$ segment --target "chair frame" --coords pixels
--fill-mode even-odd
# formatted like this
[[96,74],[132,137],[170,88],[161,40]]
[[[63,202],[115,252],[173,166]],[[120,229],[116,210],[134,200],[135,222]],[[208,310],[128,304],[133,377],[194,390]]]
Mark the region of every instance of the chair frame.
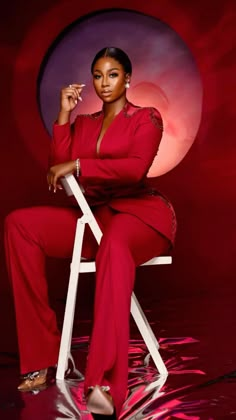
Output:
[[[89,225],[99,245],[101,242],[102,232],[90,208],[78,183],[72,174],[68,174],[62,180],[62,185],[69,196],[74,196],[82,212],[82,216],[77,221],[74,244],[72,259],[70,269],[70,274],[63,325],[56,376],[57,381],[64,380],[65,373],[69,359],[73,360],[71,354],[71,346],[73,326],[79,276],[80,273],[96,272],[95,262],[81,260],[82,245],[86,222]],[[133,291],[131,301],[131,313],[157,369],[161,375],[168,375],[167,369],[159,352],[159,344],[137,299]],[[152,265],[172,264],[172,256],[159,256],[150,260],[143,264],[143,266]]]

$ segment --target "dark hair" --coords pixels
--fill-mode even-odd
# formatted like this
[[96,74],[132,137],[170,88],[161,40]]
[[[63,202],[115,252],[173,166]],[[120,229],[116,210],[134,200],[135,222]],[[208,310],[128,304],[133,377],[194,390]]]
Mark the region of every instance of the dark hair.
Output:
[[119,48],[115,47],[105,47],[96,54],[91,65],[91,71],[93,74],[93,70],[96,63],[100,58],[105,57],[109,57],[113,58],[123,66],[125,73],[127,73],[131,74],[132,72],[132,65],[130,60],[128,56],[124,51]]

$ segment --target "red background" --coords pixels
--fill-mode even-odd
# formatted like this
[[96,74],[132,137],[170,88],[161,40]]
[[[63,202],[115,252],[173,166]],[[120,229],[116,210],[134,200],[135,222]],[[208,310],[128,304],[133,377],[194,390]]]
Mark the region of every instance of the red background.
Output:
[[[236,68],[235,35],[236,9],[234,0],[202,0],[191,2],[187,0],[150,0],[142,4],[136,0],[113,0],[112,7],[139,11],[157,18],[171,26],[183,39],[193,53],[202,79],[203,89],[203,111],[202,120],[196,140],[190,151],[178,167],[159,179],[160,188],[171,199],[176,210],[179,226],[172,267],[155,269],[155,275],[151,268],[146,269],[150,275],[145,274],[145,290],[141,271],[137,284],[138,292],[155,295],[171,294],[176,295],[236,293],[235,278],[236,227],[234,221],[236,209],[236,169],[235,124],[236,111],[235,102],[236,84],[235,80]],[[4,7],[1,11],[1,38],[0,42],[1,64],[0,92],[1,138],[0,170],[1,174],[0,194],[1,198],[1,252],[0,257],[1,291],[1,299],[11,296],[5,268],[3,245],[3,219],[13,209],[36,204],[53,203],[46,186],[46,174],[49,139],[38,112],[36,90],[39,67],[48,47],[64,28],[82,15],[111,7],[111,3],[105,0],[93,1],[18,0],[4,3]],[[67,275],[67,269],[61,261],[51,261],[48,268],[49,282],[58,285]],[[39,159],[36,161],[26,144],[29,140],[37,145]],[[4,330],[12,322],[11,317],[13,311],[9,305],[9,318],[2,320]],[[159,280],[154,280],[158,274]]]

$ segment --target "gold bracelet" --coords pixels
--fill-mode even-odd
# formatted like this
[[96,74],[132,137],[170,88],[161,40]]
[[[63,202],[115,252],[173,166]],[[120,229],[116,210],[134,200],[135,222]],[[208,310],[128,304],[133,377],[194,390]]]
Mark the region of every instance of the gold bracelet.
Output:
[[80,163],[79,159],[76,159],[75,163],[76,161],[76,176],[79,177],[80,173]]

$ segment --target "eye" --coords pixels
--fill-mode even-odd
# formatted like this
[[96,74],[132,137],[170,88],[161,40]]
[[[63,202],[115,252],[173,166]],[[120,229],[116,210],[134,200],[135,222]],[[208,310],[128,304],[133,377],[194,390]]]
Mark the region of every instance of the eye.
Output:
[[118,73],[113,72],[109,74],[109,77],[113,78],[118,77]]
[[101,77],[99,74],[95,74],[94,73],[93,78],[97,80],[98,79]]

